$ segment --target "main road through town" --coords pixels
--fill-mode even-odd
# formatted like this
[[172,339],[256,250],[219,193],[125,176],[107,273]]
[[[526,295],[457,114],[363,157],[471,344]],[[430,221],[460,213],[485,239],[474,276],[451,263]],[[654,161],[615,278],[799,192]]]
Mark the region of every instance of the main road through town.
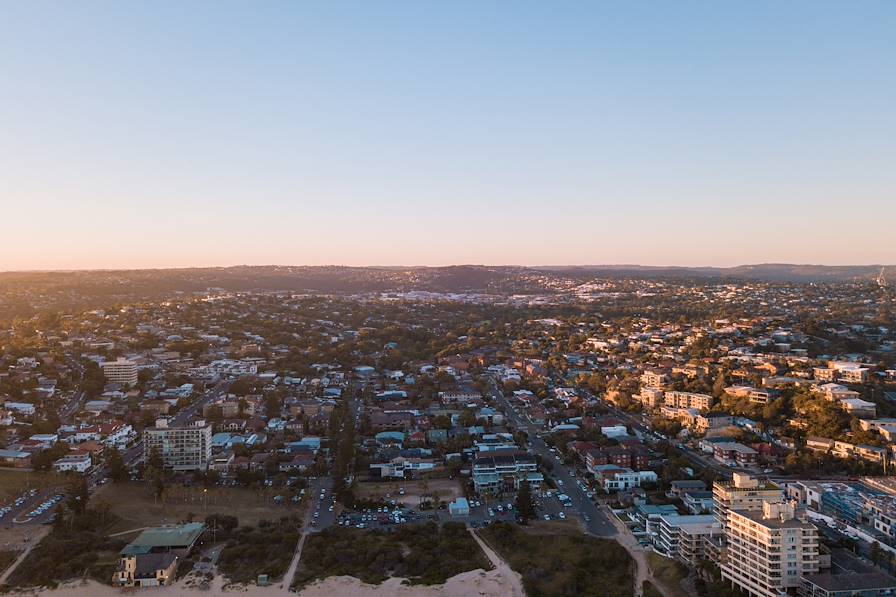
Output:
[[600,537],[614,537],[617,533],[617,529],[609,520],[607,511],[594,503],[580,487],[570,468],[557,460],[555,454],[551,452],[549,447],[538,434],[538,428],[530,422],[523,418],[520,414],[510,403],[499,388],[493,382],[492,395],[505,414],[506,420],[514,429],[525,431],[528,435],[531,452],[540,456],[550,469],[550,476],[556,481],[559,491],[569,496],[573,504],[573,508],[582,518],[583,524],[588,533]]

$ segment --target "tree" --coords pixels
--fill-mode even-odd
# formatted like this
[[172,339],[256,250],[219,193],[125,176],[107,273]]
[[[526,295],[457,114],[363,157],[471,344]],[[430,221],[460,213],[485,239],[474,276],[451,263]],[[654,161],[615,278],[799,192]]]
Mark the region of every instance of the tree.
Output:
[[217,405],[211,405],[206,409],[205,418],[210,422],[214,424],[222,423],[223,419],[223,410],[221,406]]
[[724,390],[726,383],[724,374],[720,373],[719,374],[714,381],[712,391],[712,395],[717,398],[719,398],[724,394]]
[[536,514],[536,508],[530,485],[527,480],[522,479],[518,490],[515,504],[521,524],[527,524],[529,520],[535,518]]
[[281,401],[275,394],[267,394],[264,399],[265,411],[268,417],[280,417],[282,408]]
[[126,480],[128,476],[128,472],[119,450],[113,446],[108,450],[106,462],[109,469],[109,475],[113,482],[120,482]]
[[880,565],[885,555],[880,545],[877,541],[872,541],[869,551],[869,557],[875,565]]
[[72,477],[68,484],[66,492],[67,496],[66,504],[71,512],[75,515],[82,515],[86,511],[89,499],[89,494],[87,482],[84,476],[78,475]]
[[153,479],[153,487],[154,497],[161,500],[164,496],[165,488],[164,478],[161,470],[154,470]]
[[155,374],[151,369],[142,369],[138,371],[138,378],[137,387],[141,389],[145,389],[146,385],[152,380]]
[[53,462],[65,456],[69,451],[69,446],[62,442],[58,442],[51,447],[36,454],[33,459],[33,468],[36,470],[49,470],[52,466]]
[[157,447],[153,447],[149,455],[147,463],[147,467],[151,469],[155,469],[161,471],[164,466],[164,462],[161,453]]
[[469,409],[464,409],[460,414],[458,420],[458,425],[462,427],[470,427],[476,424],[476,419],[475,415],[473,411]]

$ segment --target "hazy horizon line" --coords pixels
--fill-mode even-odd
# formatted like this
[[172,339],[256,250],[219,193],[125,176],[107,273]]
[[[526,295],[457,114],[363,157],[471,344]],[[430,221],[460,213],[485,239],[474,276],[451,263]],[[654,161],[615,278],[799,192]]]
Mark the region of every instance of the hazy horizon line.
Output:
[[460,267],[541,269],[550,268],[632,268],[655,269],[714,269],[719,270],[766,266],[816,267],[835,268],[866,268],[871,267],[894,268],[896,264],[876,263],[863,263],[839,264],[783,262],[744,263],[733,265],[699,265],[665,264],[660,265],[633,263],[582,263],[536,264],[532,265],[507,263],[503,264],[471,263],[456,263],[440,265],[417,265],[395,264],[359,265],[334,263],[328,264],[288,264],[278,263],[256,264],[238,263],[227,265],[199,265],[177,266],[139,267],[28,268],[24,269],[8,269],[0,270],[0,274],[19,273],[64,273],[87,272],[120,272],[214,269],[253,268],[343,268],[366,269],[434,269]]

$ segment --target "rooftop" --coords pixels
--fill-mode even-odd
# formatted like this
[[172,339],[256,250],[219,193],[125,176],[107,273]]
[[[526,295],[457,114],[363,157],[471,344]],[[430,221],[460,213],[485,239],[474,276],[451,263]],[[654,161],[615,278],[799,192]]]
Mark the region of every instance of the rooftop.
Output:
[[202,533],[205,527],[204,523],[187,523],[188,524],[152,528],[142,531],[139,536],[121,551],[122,555],[146,554],[158,549],[185,548],[192,546]]

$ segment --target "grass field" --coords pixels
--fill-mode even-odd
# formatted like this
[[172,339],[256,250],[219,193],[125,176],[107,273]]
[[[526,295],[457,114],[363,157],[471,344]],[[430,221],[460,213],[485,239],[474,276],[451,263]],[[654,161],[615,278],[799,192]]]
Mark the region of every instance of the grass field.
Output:
[[596,538],[579,533],[559,534],[554,535],[537,532],[528,532],[523,528],[504,523],[497,523],[482,530],[480,534],[522,578],[528,597],[628,597],[632,594],[633,578],[633,562],[623,547],[614,541]]
[[51,487],[62,487],[67,482],[63,476],[52,472],[33,472],[0,468],[0,504],[6,503],[13,500],[27,490],[35,488],[40,490]]
[[289,501],[283,505],[274,504],[273,499],[279,492],[274,489],[257,490],[242,488],[224,488],[214,487],[205,491],[200,487],[190,487],[172,486],[167,488],[161,500],[156,499],[151,488],[147,484],[135,482],[111,483],[102,487],[92,499],[92,503],[106,502],[111,511],[118,519],[111,533],[151,526],[175,523],[186,520],[192,515],[193,520],[203,520],[207,515],[222,514],[237,516],[241,525],[256,526],[260,520],[277,520],[284,516],[301,513],[302,505],[294,505]]
[[[432,480],[409,480],[391,481],[361,482],[356,485],[358,499],[387,500],[393,499],[411,506],[416,506],[420,503],[422,496],[437,496],[444,502],[448,502],[459,496],[464,496],[459,480],[443,479],[434,479]],[[399,495],[400,489],[404,489],[404,495]]]

